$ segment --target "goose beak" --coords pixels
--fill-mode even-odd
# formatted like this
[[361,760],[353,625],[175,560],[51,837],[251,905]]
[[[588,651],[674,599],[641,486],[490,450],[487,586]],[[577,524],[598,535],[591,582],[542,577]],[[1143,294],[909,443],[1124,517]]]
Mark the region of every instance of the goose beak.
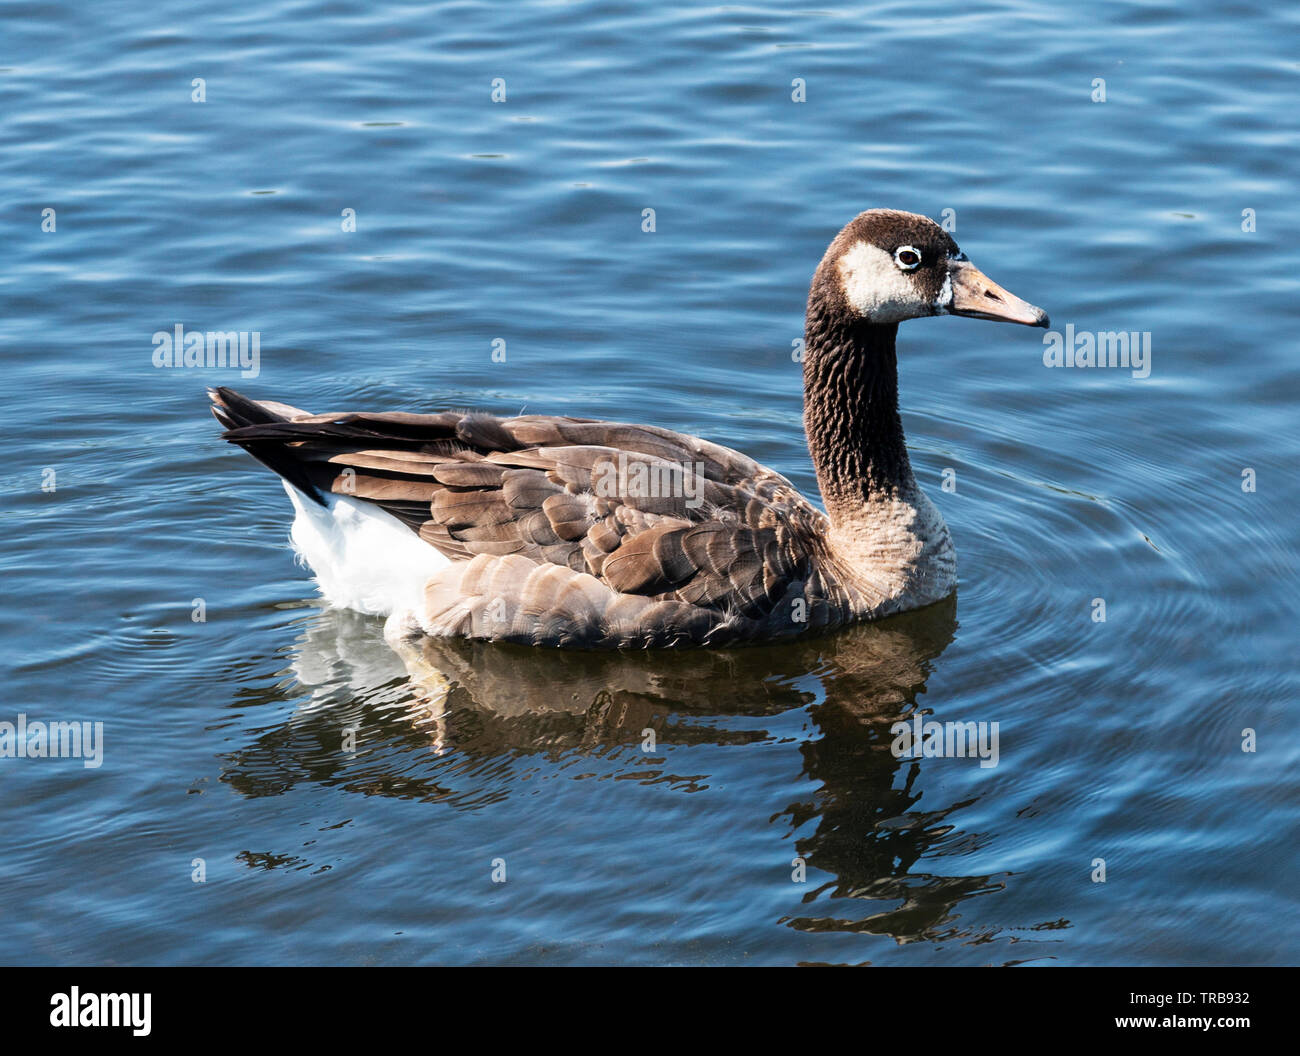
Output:
[[952,288],[952,298],[949,308],[951,314],[975,318],[1012,322],[1029,326],[1045,328],[1049,326],[1049,318],[1043,310],[1019,298],[992,281],[970,262],[954,260],[950,262],[949,274]]

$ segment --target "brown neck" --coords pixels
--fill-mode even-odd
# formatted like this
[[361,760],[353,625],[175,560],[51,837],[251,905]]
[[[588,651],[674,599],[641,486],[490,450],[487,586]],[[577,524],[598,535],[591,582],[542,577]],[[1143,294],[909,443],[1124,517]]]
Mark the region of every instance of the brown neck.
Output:
[[827,310],[823,304],[809,303],[805,334],[804,384],[805,396],[805,429],[822,496],[833,524],[848,523],[874,502],[900,497],[915,488],[898,408],[898,384],[895,342],[897,324],[872,325],[842,310]]

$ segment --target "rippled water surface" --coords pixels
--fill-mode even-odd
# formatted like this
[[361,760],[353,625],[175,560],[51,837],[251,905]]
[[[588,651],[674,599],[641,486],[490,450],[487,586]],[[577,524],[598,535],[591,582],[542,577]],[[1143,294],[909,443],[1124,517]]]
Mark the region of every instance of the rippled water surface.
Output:
[[[5,720],[103,722],[103,762],[0,758],[0,961],[44,963],[523,963],[1220,964],[1300,961],[1297,903],[1296,429],[1298,9],[1286,4],[885,3],[817,10],[624,3],[49,3],[5,3],[0,79],[1,296]],[[323,609],[287,547],[288,507],[274,476],[219,440],[202,389],[216,383],[319,410],[465,408],[578,414],[667,425],[738,448],[815,490],[800,423],[799,339],[808,280],[831,235],[858,210],[882,204],[952,219],[962,248],[995,279],[1078,330],[1150,333],[1150,377],[1116,369],[1047,369],[1041,332],[956,318],[910,322],[899,332],[903,415],[918,476],[949,522],[960,554],[960,589],[949,603],[839,635],[765,649],[601,657],[444,642],[403,660],[385,646],[379,621]],[[958,758],[895,759],[889,725],[919,711],[938,721],[999,722],[999,765]],[[260,373],[153,367],[153,333],[174,328],[260,332]]]

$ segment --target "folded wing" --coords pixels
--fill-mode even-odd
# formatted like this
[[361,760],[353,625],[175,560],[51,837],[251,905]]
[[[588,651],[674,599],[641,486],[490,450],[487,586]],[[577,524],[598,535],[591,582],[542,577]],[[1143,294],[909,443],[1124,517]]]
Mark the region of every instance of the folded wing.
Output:
[[822,582],[817,570],[825,518],[785,478],[728,448],[657,427],[549,416],[497,417],[454,412],[308,414],[284,405],[253,401],[223,387],[212,392],[214,412],[235,442],[317,502],[332,494],[364,499],[386,510],[453,561],[454,574],[430,586],[427,620],[441,633],[563,644],[655,645],[742,639],[789,627],[788,634],[839,622],[836,613],[845,603],[840,587]]

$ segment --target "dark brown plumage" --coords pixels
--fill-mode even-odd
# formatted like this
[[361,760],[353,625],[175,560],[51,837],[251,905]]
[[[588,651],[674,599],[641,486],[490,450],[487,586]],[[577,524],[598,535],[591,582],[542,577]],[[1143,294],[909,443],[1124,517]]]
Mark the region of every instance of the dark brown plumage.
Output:
[[[328,493],[364,498],[397,517],[450,559],[517,557],[523,574],[545,564],[588,575],[627,599],[618,613],[626,625],[608,645],[667,645],[736,640],[835,624],[841,592],[828,592],[811,570],[827,520],[785,479],[735,451],[666,430],[619,423],[536,416],[504,419],[448,413],[423,415],[346,414],[271,416],[263,406],[223,387],[213,391],[214,412],[227,428],[225,439],[240,445],[320,503]],[[607,606],[594,606],[569,576],[535,580],[534,596],[512,599],[498,586],[485,591],[482,612],[468,606],[454,633],[532,641],[537,636],[529,627],[493,633],[487,625],[491,600],[506,598],[511,610],[527,605],[569,628],[560,638],[593,645]],[[642,466],[648,481],[657,468],[669,480],[681,477],[683,465],[701,478],[687,491],[643,495],[627,481]],[[487,569],[482,566],[457,586],[467,591]]]

